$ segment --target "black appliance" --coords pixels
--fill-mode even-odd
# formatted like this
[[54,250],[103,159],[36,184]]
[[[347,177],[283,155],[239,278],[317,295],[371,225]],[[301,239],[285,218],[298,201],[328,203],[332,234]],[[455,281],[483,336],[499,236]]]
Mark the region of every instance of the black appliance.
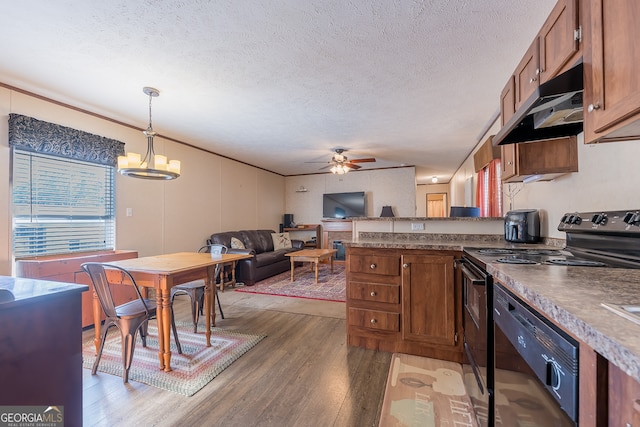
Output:
[[468,257],[463,257],[456,261],[456,267],[461,271],[463,280],[464,328],[463,346],[467,362],[463,366],[463,378],[474,409],[479,427],[491,426],[494,419],[493,386],[493,360],[491,356],[493,349],[493,325],[492,314],[488,309],[492,305],[487,303],[493,299],[493,277],[485,271],[485,267],[481,262],[472,260]]
[[536,426],[576,426],[578,415],[578,343],[545,319],[529,306],[499,284],[495,284],[493,301],[494,333],[494,386],[495,426],[506,426],[529,425]]
[[337,251],[334,257],[335,260],[342,260],[342,261],[346,260],[346,248],[342,241],[337,240],[333,240],[333,249],[336,249]]
[[366,217],[366,199],[365,192],[350,192],[346,193],[333,193],[323,194],[323,218],[335,218],[342,219],[354,217]]
[[[536,265],[556,265],[560,268],[589,267],[625,268],[640,269],[640,210],[635,210],[579,213],[566,213],[561,220],[557,230],[566,232],[566,246],[562,249],[552,249],[533,246],[524,247],[508,243],[501,247],[465,248],[465,254],[456,266],[463,274],[464,328],[464,346],[468,362],[463,366],[465,383],[480,426],[509,425],[514,410],[521,410],[524,417],[530,417],[532,409],[543,403],[551,406],[550,413],[558,415],[558,425],[576,425],[577,403],[577,382],[574,391],[574,397],[566,397],[564,389],[562,402],[558,403],[556,392],[542,384],[548,380],[554,384],[554,376],[558,368],[552,360],[547,361],[548,377],[541,381],[530,364],[539,362],[530,362],[517,351],[518,345],[511,344],[510,335],[514,327],[523,328],[530,332],[529,325],[540,325],[540,330],[552,339],[545,342],[565,348],[566,336],[547,323],[531,308],[511,294],[499,291],[500,285],[493,283],[493,277],[487,273],[487,264],[494,263],[525,264]],[[523,374],[529,375],[531,380],[518,390],[522,399],[515,398],[510,410],[503,406],[506,396],[513,392],[504,393],[498,388],[500,384]],[[576,360],[572,355],[568,361],[565,356],[559,365],[566,370],[563,377],[577,369]],[[509,326],[511,321],[504,316],[505,308],[511,318],[515,317],[521,326]],[[504,308],[497,308],[502,320],[493,319],[499,315],[494,309],[494,299]],[[522,396],[530,388],[537,401]],[[522,308],[517,311],[509,309],[516,306],[515,301]],[[545,353],[549,359],[555,356]],[[522,319],[531,319],[523,323]]]
[[544,140],[580,134],[583,129],[583,64],[580,60],[573,68],[538,86],[536,90],[522,105],[493,138],[493,145],[499,145]]
[[450,217],[480,217],[480,207],[469,207],[455,206],[451,206],[450,211]]
[[293,218],[293,214],[284,214],[283,223],[283,227],[286,228],[295,228],[295,224]]
[[519,210],[513,210],[506,213],[504,223],[505,241],[517,243],[536,243],[540,241],[540,223],[538,210],[530,209],[523,209]]

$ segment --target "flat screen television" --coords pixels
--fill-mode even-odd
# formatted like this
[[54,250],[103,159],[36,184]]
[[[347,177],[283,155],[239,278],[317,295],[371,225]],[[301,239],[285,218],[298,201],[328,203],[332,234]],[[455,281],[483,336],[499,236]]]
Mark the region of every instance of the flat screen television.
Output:
[[366,217],[365,206],[365,192],[350,192],[346,193],[339,193],[323,194],[323,218],[336,218],[341,219],[353,217]]

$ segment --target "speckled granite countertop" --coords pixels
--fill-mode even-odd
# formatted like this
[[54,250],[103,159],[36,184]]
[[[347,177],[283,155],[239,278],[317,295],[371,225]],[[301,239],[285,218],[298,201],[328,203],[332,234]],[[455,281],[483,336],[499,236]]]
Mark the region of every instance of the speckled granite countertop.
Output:
[[[504,221],[504,217],[357,217],[352,219],[352,221],[388,221],[386,222],[395,221],[452,221],[475,222],[492,222],[497,221],[503,223]],[[330,220],[324,220],[329,222]]]
[[[601,302],[630,305],[640,304],[640,270],[612,268],[569,267],[550,265],[512,265],[489,263],[486,270],[497,280],[504,284],[549,318],[553,320],[631,376],[640,382],[640,326],[602,307]],[[552,247],[563,247],[562,242],[554,239],[544,242],[548,245],[531,245],[509,244],[499,236],[465,235],[438,235],[418,236],[404,235],[400,236],[371,236],[351,242],[344,242],[346,246],[369,248],[455,250],[462,250],[466,247],[525,247],[529,248]]]

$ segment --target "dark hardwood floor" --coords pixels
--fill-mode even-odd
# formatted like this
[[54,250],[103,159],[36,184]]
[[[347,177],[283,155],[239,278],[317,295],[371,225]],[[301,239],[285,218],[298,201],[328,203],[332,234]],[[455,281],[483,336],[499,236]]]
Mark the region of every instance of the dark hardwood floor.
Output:
[[[132,381],[124,385],[121,378],[99,372],[93,377],[88,369],[83,369],[83,417],[85,426],[279,426],[378,426],[385,385],[392,354],[346,346],[345,304],[242,293],[230,289],[220,294],[226,319],[217,318],[217,326],[268,336],[255,347],[236,361],[194,396],[187,397]],[[176,318],[187,321],[191,318],[187,300],[176,301]],[[93,336],[93,329],[84,332],[85,338]]]

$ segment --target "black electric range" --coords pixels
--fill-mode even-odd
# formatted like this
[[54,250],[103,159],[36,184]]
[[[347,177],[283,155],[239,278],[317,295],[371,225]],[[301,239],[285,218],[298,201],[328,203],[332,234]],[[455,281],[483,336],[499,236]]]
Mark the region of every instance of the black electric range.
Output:
[[581,213],[566,213],[561,220],[557,230],[566,232],[566,246],[562,249],[532,248],[465,248],[465,252],[481,264],[494,263],[533,265],[551,265],[589,267],[628,268],[636,269],[640,267],[640,210],[591,212]]
[[[571,340],[548,324],[523,302],[519,305],[515,303],[516,297],[509,297],[508,292],[493,282],[493,277],[487,271],[487,264],[527,264],[520,267],[547,265],[551,268],[640,268],[640,209],[624,211],[569,213],[562,217],[558,229],[566,233],[565,248],[557,249],[542,245],[518,245],[506,244],[502,247],[465,248],[465,254],[456,264],[463,278],[464,326],[464,348],[467,360],[463,367],[465,385],[471,398],[478,424],[482,427],[515,425],[521,421],[525,423],[538,418],[541,425],[575,426],[577,413],[577,350],[566,354],[563,342],[571,344]],[[528,346],[535,349],[533,338],[524,339],[523,329],[537,331],[545,327],[551,329],[540,337],[558,337],[551,340],[543,339],[549,346],[543,350],[542,361],[532,359],[536,352],[522,350]],[[550,384],[535,371],[540,364],[547,367],[543,373],[552,373],[557,378],[564,377],[562,392],[557,381]],[[523,307],[510,323],[507,318],[516,305]],[[527,399],[508,399],[515,389]],[[550,349],[563,349],[557,356]],[[534,322],[542,322],[534,327]]]

